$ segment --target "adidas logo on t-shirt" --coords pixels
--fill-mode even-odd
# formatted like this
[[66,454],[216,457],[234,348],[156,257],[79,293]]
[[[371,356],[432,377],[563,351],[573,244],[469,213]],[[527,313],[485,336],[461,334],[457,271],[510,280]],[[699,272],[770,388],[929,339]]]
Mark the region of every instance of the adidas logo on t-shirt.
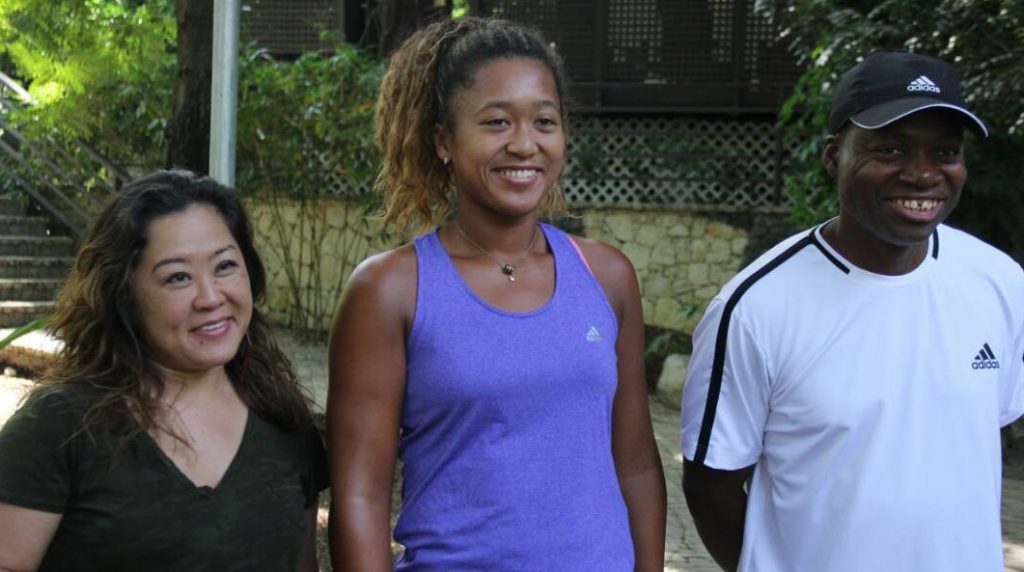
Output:
[[986,342],[984,344],[981,350],[976,356],[972,364],[972,369],[999,369],[999,363],[990,347]]
[[922,75],[908,84],[907,91],[925,91],[937,93],[941,93],[941,89],[931,80],[927,76]]

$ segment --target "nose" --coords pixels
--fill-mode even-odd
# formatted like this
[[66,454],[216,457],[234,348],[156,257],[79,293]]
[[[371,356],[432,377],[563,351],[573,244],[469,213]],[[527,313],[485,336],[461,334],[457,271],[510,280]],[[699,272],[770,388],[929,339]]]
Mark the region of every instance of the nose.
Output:
[[215,309],[225,302],[225,298],[220,286],[215,278],[211,277],[203,277],[195,280],[196,294],[193,302],[195,309],[206,310]]
[[906,182],[920,188],[930,188],[937,184],[941,178],[941,171],[940,166],[934,158],[923,152],[920,152],[912,154],[901,173],[901,179]]
[[527,157],[531,156],[537,152],[538,146],[531,129],[525,126],[519,126],[513,132],[509,141],[506,146],[507,153],[520,157]]

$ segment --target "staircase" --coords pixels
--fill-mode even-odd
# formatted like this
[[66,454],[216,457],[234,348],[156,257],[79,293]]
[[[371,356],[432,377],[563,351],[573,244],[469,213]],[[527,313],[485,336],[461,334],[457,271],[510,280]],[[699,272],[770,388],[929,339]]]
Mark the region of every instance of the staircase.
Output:
[[56,294],[71,265],[74,246],[72,238],[64,236],[51,236],[48,229],[50,219],[40,216],[27,216],[21,202],[9,197],[0,197],[0,329],[17,327],[48,314],[52,311]]

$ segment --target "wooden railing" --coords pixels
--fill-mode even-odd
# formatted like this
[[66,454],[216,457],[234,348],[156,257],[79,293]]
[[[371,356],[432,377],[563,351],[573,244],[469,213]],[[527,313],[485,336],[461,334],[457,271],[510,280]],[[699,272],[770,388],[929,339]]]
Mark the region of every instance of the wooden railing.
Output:
[[69,234],[77,238],[82,236],[95,214],[107,198],[131,178],[128,173],[85,142],[75,138],[59,138],[54,134],[31,137],[10,122],[11,112],[35,104],[28,92],[9,76],[0,72],[0,177],[5,178],[58,225],[51,230],[57,234]]

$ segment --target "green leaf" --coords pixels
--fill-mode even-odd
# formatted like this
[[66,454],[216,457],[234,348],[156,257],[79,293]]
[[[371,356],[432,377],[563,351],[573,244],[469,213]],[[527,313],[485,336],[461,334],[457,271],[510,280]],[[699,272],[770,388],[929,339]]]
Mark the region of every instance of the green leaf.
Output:
[[4,349],[16,340],[28,334],[41,329],[45,327],[49,321],[49,318],[39,318],[17,328],[1,340],[0,341],[0,350]]

